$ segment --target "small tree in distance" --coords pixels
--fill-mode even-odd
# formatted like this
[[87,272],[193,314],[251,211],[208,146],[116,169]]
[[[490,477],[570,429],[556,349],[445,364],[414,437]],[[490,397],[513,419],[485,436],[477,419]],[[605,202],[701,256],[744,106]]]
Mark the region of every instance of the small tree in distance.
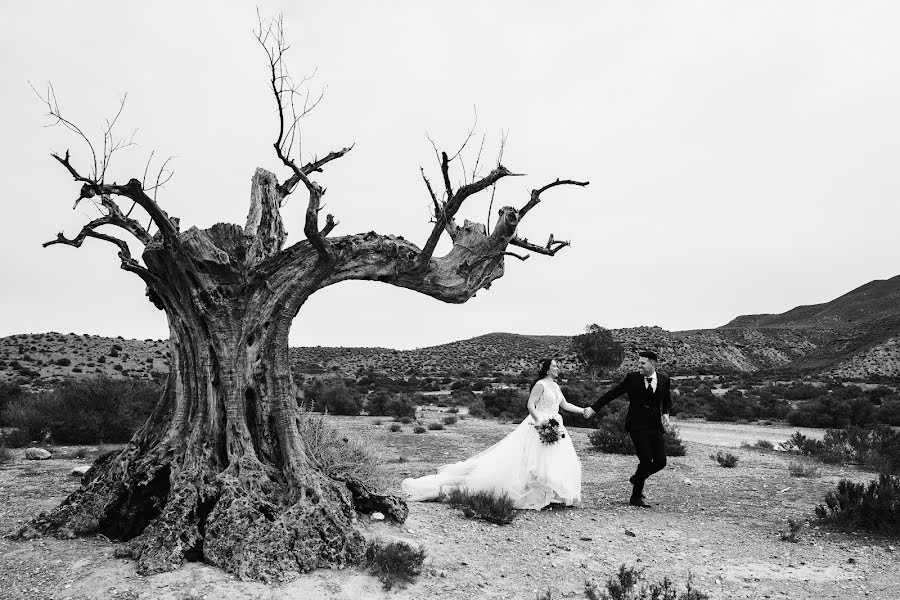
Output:
[[610,331],[596,324],[590,324],[585,329],[585,333],[572,337],[571,347],[579,362],[590,372],[592,379],[596,379],[597,374],[620,365],[624,357],[624,349],[621,343],[614,340]]

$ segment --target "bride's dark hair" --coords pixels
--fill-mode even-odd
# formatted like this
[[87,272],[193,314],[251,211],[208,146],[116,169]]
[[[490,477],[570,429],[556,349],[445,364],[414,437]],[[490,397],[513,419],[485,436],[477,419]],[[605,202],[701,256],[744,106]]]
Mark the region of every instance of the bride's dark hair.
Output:
[[541,380],[547,376],[551,365],[555,358],[545,358],[540,361],[537,375],[536,379],[532,382],[532,388]]

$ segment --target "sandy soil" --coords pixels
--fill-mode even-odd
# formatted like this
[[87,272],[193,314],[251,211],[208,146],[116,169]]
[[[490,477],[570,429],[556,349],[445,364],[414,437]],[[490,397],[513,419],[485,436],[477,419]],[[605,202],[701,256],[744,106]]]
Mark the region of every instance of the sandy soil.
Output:
[[[821,479],[791,478],[786,466],[794,457],[776,452],[734,447],[741,460],[735,469],[723,469],[708,456],[717,448],[698,439],[730,446],[738,438],[752,443],[761,438],[777,441],[795,431],[749,425],[681,423],[689,455],[670,459],[668,468],[648,483],[647,491],[653,510],[634,509],[627,505],[627,479],[635,465],[634,457],[602,454],[590,450],[586,430],[570,430],[584,466],[584,501],[581,507],[521,513],[511,525],[501,527],[466,519],[457,511],[438,503],[413,503],[407,524],[397,526],[362,518],[360,525],[368,534],[423,544],[428,553],[425,573],[412,587],[386,592],[375,578],[355,570],[322,570],[276,586],[239,581],[213,567],[193,562],[175,572],[149,577],[136,576],[133,562],[113,558],[115,544],[101,537],[65,541],[49,539],[18,542],[0,538],[0,598],[157,600],[216,599],[278,600],[292,598],[360,599],[365,598],[532,598],[549,588],[555,598],[582,598],[585,579],[603,582],[623,563],[644,568],[650,578],[670,577],[682,583],[690,572],[697,586],[715,598],[896,598],[900,577],[900,542],[872,536],[842,534],[815,527],[813,506],[843,477],[866,482],[873,475],[853,469],[824,465]],[[333,420],[350,434],[367,437],[382,454],[389,479],[396,488],[402,478],[431,472],[440,464],[461,459],[501,438],[515,426],[469,418],[443,430],[416,435],[408,424],[398,433],[388,432],[388,421],[360,416]],[[26,461],[17,450],[14,463],[0,467],[0,532],[9,532],[38,511],[50,509],[78,485],[70,470],[85,461],[61,459]],[[788,518],[813,519],[796,544],[779,540]],[[432,422],[440,415],[427,413],[422,421]]]

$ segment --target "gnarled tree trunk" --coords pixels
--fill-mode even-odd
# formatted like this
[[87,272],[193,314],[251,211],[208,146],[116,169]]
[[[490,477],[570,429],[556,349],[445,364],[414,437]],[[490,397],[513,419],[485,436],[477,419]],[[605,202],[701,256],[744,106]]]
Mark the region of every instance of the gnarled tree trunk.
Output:
[[[136,179],[122,185],[103,182],[108,158],[88,176],[81,176],[66,156],[54,156],[82,186],[79,200],[91,198],[103,212],[72,240],[61,234],[48,244],[80,245],[88,237],[116,244],[122,268],[144,279],[149,299],[168,316],[171,362],[164,395],[145,424],[121,452],[101,457],[86,475],[80,488],[49,514],[37,518],[19,532],[24,537],[48,532],[64,537],[97,533],[128,542],[120,553],[134,557],[142,574],[174,569],[185,560],[202,560],[243,577],[269,579],[322,566],[354,563],[364,555],[364,539],[354,526],[357,510],[382,510],[398,522],[406,518],[404,502],[365,488],[359,481],[334,481],[311,459],[297,423],[301,416],[289,363],[288,334],[291,322],[312,293],[345,280],[373,280],[404,287],[446,302],[463,303],[502,274],[509,244],[551,256],[568,243],[551,240],[542,247],[515,236],[521,218],[538,203],[542,192],[557,185],[585,183],[560,179],[534,191],[523,208],[504,207],[492,232],[475,222],[457,226],[453,218],[465,199],[513,174],[499,164],[489,175],[453,189],[450,183],[450,159],[443,153],[440,168],[445,187],[440,199],[426,179],[436,223],[423,249],[402,238],[370,233],[327,238],[336,223],[330,215],[320,230],[318,213],[324,190],[309,177],[348,152],[349,147],[300,166],[290,159],[280,90],[275,75],[283,48],[269,54],[281,126],[275,152],[293,175],[280,185],[273,174],[259,168],[252,179],[250,212],[245,227],[220,223],[208,229],[179,231],[178,220],[169,217]],[[284,249],[286,235],[279,210],[288,194],[302,181],[309,194],[303,240]],[[96,230],[102,226],[117,226],[144,244],[143,265],[133,258],[126,242]],[[125,198],[145,210],[158,230],[154,235],[120,209],[116,198]],[[434,258],[433,251],[444,232],[454,241],[448,255]],[[54,103],[47,99],[51,115],[62,120]]]

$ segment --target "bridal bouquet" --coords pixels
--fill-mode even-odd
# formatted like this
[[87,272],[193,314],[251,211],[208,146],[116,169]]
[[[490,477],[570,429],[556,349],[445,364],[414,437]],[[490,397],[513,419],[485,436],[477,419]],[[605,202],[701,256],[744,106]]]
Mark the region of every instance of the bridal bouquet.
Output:
[[552,418],[541,425],[536,424],[534,425],[543,444],[553,444],[566,436],[560,429],[560,423],[554,418]]

